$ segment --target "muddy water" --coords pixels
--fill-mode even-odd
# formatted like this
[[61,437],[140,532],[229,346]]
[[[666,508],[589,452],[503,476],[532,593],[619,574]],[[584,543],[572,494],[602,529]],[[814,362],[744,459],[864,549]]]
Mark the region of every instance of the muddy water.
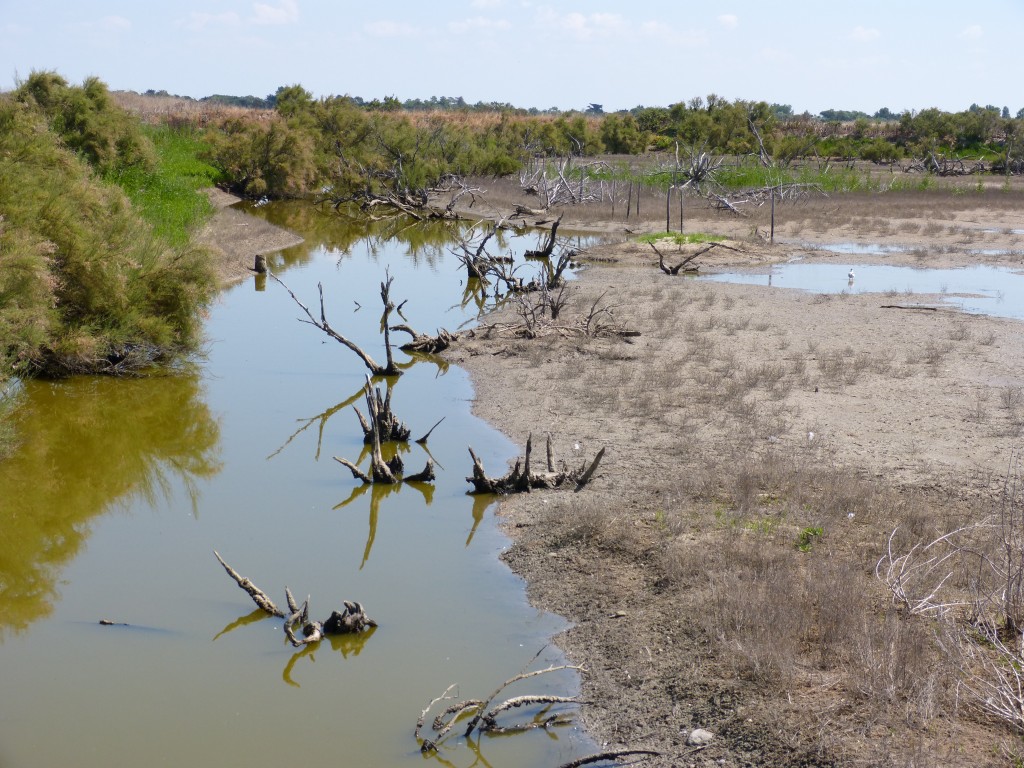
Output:
[[[16,457],[0,466],[0,718],[0,766],[283,765],[309,761],[348,765],[405,766],[422,762],[412,733],[419,711],[454,682],[463,697],[481,697],[535,660],[534,668],[562,660],[546,642],[564,623],[527,605],[522,585],[496,557],[507,543],[496,529],[488,501],[467,496],[468,444],[497,470],[516,448],[468,412],[473,389],[462,371],[428,359],[414,363],[393,387],[393,407],[418,437],[444,416],[427,445],[439,473],[435,485],[366,490],[331,456],[360,457],[361,433],[349,403],[356,402],[365,370],[353,354],[297,319],[302,314],[280,286],[251,280],[224,293],[209,314],[205,358],[181,375],[135,381],[85,379],[27,385],[20,415],[24,443]],[[419,228],[381,233],[297,206],[263,212],[307,236],[307,244],[270,258],[272,266],[299,297],[316,310],[318,281],[323,283],[329,321],[380,359],[379,285],[388,269],[405,318],[416,329],[457,328],[477,311],[443,235]],[[326,642],[298,652],[285,642],[278,620],[262,617],[214,559],[213,549],[283,604],[286,584],[301,598],[310,595],[313,616],[324,618],[345,599],[359,600],[380,625],[372,634]],[[574,727],[470,742],[451,740],[440,755],[448,765],[556,765],[591,749]],[[512,691],[571,694],[577,689],[574,675],[563,672]],[[402,455],[411,472],[423,468],[428,452],[413,443]],[[537,247],[534,238],[506,248]],[[101,618],[129,625],[101,626]]]

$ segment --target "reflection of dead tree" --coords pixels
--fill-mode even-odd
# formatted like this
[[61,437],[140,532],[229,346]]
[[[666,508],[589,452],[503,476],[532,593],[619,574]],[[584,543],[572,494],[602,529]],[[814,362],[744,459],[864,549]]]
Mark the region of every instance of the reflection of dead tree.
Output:
[[601,449],[590,464],[585,463],[576,469],[569,469],[563,460],[560,468],[556,470],[552,456],[550,434],[547,439],[546,464],[546,471],[536,472],[531,466],[532,434],[526,442],[525,457],[521,462],[518,458],[513,468],[504,476],[497,478],[488,477],[480,460],[470,446],[469,452],[473,460],[473,474],[465,479],[473,485],[473,493],[503,494],[529,492],[534,488],[553,489],[570,482],[575,483],[575,491],[581,490],[591,479],[604,455],[605,449]]
[[369,492],[369,518],[367,538],[364,548],[363,558],[359,567],[361,571],[365,566],[371,554],[376,535],[381,503],[390,495],[406,488],[413,488],[421,494],[425,505],[431,506],[434,488],[430,483],[386,484],[375,483],[355,486],[348,497],[334,506],[334,510],[342,509]]
[[442,742],[453,729],[459,719],[467,715],[472,715],[463,733],[463,738],[468,738],[474,732],[507,733],[535,728],[546,728],[567,724],[571,721],[561,715],[555,715],[530,723],[513,726],[498,726],[497,719],[499,715],[511,709],[525,706],[567,704],[579,703],[579,698],[549,695],[532,695],[516,696],[494,705],[494,700],[509,686],[522,680],[557,671],[569,669],[583,671],[582,666],[558,665],[535,671],[520,673],[504,682],[485,699],[467,699],[456,701],[435,717],[432,723],[433,738],[427,738],[421,735],[428,714],[435,704],[451,699],[448,695],[456,686],[452,685],[423,709],[418,719],[414,734],[423,753],[437,751]]
[[[285,591],[289,611],[287,614],[275,605],[270,597],[247,578],[242,576],[223,560],[219,553],[214,551],[215,556],[228,574],[240,587],[249,594],[259,609],[270,615],[284,619],[284,632],[294,647],[317,642],[326,635],[358,633],[378,625],[368,615],[358,602],[343,600],[344,608],[343,612],[333,611],[326,621],[310,621],[308,617],[309,597],[300,606],[286,586]],[[294,631],[295,626],[301,627],[302,639],[296,638]]]
[[404,466],[400,455],[396,453],[390,460],[385,461],[381,448],[382,436],[378,430],[379,426],[389,427],[393,417],[382,416],[379,407],[382,402],[378,391],[375,396],[368,376],[364,391],[368,411],[370,415],[368,420],[359,415],[364,430],[369,429],[367,442],[372,444],[371,461],[371,474],[367,475],[354,463],[347,459],[335,456],[334,459],[349,469],[354,477],[365,483],[395,484],[401,482],[429,482],[435,479],[432,461],[428,459],[425,467],[421,472],[403,477]]
[[499,230],[501,223],[500,221],[483,234],[479,241],[475,241],[475,233],[468,238],[460,238],[458,245],[459,251],[450,251],[460,260],[467,270],[467,277],[471,280],[480,280],[482,284],[487,285],[487,274],[492,265],[501,259],[496,259],[489,254],[486,249],[487,243]]
[[316,327],[357,354],[374,376],[396,376],[401,374],[401,370],[396,366],[393,359],[388,330],[387,319],[394,308],[389,295],[393,278],[389,276],[381,284],[381,296],[384,306],[383,326],[384,328],[386,355],[386,365],[381,365],[355,343],[333,329],[326,319],[322,283],[318,283],[320,302],[320,320],[316,319],[307,306],[300,301],[292,290],[273,273],[269,273],[274,280],[284,287],[295,302],[307,315],[308,320],[299,319]]
[[280,447],[267,457],[268,460],[274,458],[280,453],[297,437],[315,423],[318,427],[317,443],[315,459],[319,460],[325,427],[329,419],[337,412],[351,405],[363,395],[363,389],[361,386],[355,393],[346,399],[334,405],[313,417],[298,419],[300,425],[285,441]]

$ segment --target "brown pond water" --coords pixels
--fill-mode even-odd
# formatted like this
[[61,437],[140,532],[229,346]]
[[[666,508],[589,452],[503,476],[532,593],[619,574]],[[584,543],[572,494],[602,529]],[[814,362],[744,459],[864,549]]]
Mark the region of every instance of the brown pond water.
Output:
[[[423,359],[394,384],[393,407],[418,437],[444,415],[428,444],[439,475],[434,486],[364,489],[330,456],[359,457],[362,432],[348,403],[359,394],[365,370],[354,355],[298,319],[300,312],[280,286],[250,281],[225,291],[209,312],[207,352],[192,370],[172,376],[122,381],[92,378],[24,386],[18,422],[24,442],[16,456],[0,465],[0,731],[0,766],[273,765],[328,761],[343,765],[404,766],[422,763],[412,731],[422,708],[454,682],[462,697],[481,697],[531,663],[534,669],[563,660],[548,642],[564,621],[528,606],[521,583],[497,558],[506,542],[494,524],[490,502],[468,496],[469,444],[497,471],[516,448],[468,411],[473,391],[463,371]],[[269,206],[259,212],[307,237],[305,245],[270,257],[272,267],[310,307],[323,281],[331,323],[379,357],[379,285],[387,268],[410,326],[426,331],[457,327],[477,311],[444,233],[411,226],[397,236],[301,206]],[[359,600],[380,625],[374,632],[297,651],[285,642],[279,620],[263,617],[214,560],[213,549],[282,604],[286,584],[301,598],[311,594],[312,616],[324,618],[345,599]],[[452,766],[556,765],[592,750],[575,726],[470,742],[452,739],[434,760]],[[577,678],[564,671],[509,691],[574,694]],[[413,443],[403,456],[411,472],[423,468],[427,453]],[[511,250],[538,246],[532,236]],[[131,626],[100,626],[101,618]]]

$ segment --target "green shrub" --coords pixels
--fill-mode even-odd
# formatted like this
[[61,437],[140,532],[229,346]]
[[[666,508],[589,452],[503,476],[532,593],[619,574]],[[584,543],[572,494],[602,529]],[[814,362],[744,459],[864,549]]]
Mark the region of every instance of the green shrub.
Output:
[[265,195],[278,198],[301,197],[312,189],[317,179],[313,133],[309,129],[290,126],[286,120],[276,115],[263,121],[229,118],[205,135],[210,149],[205,157],[222,171],[229,184],[237,192],[250,198]]
[[211,294],[213,283],[207,254],[189,245],[170,246],[136,213],[121,189],[105,183],[47,127],[50,119],[46,111],[17,98],[0,98],[0,273],[0,380],[12,375],[59,375],[78,372],[128,372],[192,349],[200,333],[200,312]]
[[96,78],[88,78],[81,87],[70,86],[58,73],[34,72],[14,92],[14,98],[28,105],[37,107],[47,118],[51,129],[61,137],[67,146],[80,155],[102,174],[130,167],[151,168],[155,161],[155,154],[152,146],[143,133],[138,121],[113,103],[106,85]]

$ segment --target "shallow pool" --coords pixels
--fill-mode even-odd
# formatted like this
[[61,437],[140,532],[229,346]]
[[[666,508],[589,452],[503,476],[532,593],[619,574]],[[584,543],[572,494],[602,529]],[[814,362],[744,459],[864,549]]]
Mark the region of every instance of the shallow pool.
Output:
[[951,269],[936,269],[880,265],[793,262],[774,266],[767,271],[723,273],[704,276],[698,279],[720,282],[766,285],[804,290],[819,293],[872,293],[889,294],[894,301],[945,303],[967,312],[1019,319],[1024,319],[1024,273],[1004,267],[979,266]]

